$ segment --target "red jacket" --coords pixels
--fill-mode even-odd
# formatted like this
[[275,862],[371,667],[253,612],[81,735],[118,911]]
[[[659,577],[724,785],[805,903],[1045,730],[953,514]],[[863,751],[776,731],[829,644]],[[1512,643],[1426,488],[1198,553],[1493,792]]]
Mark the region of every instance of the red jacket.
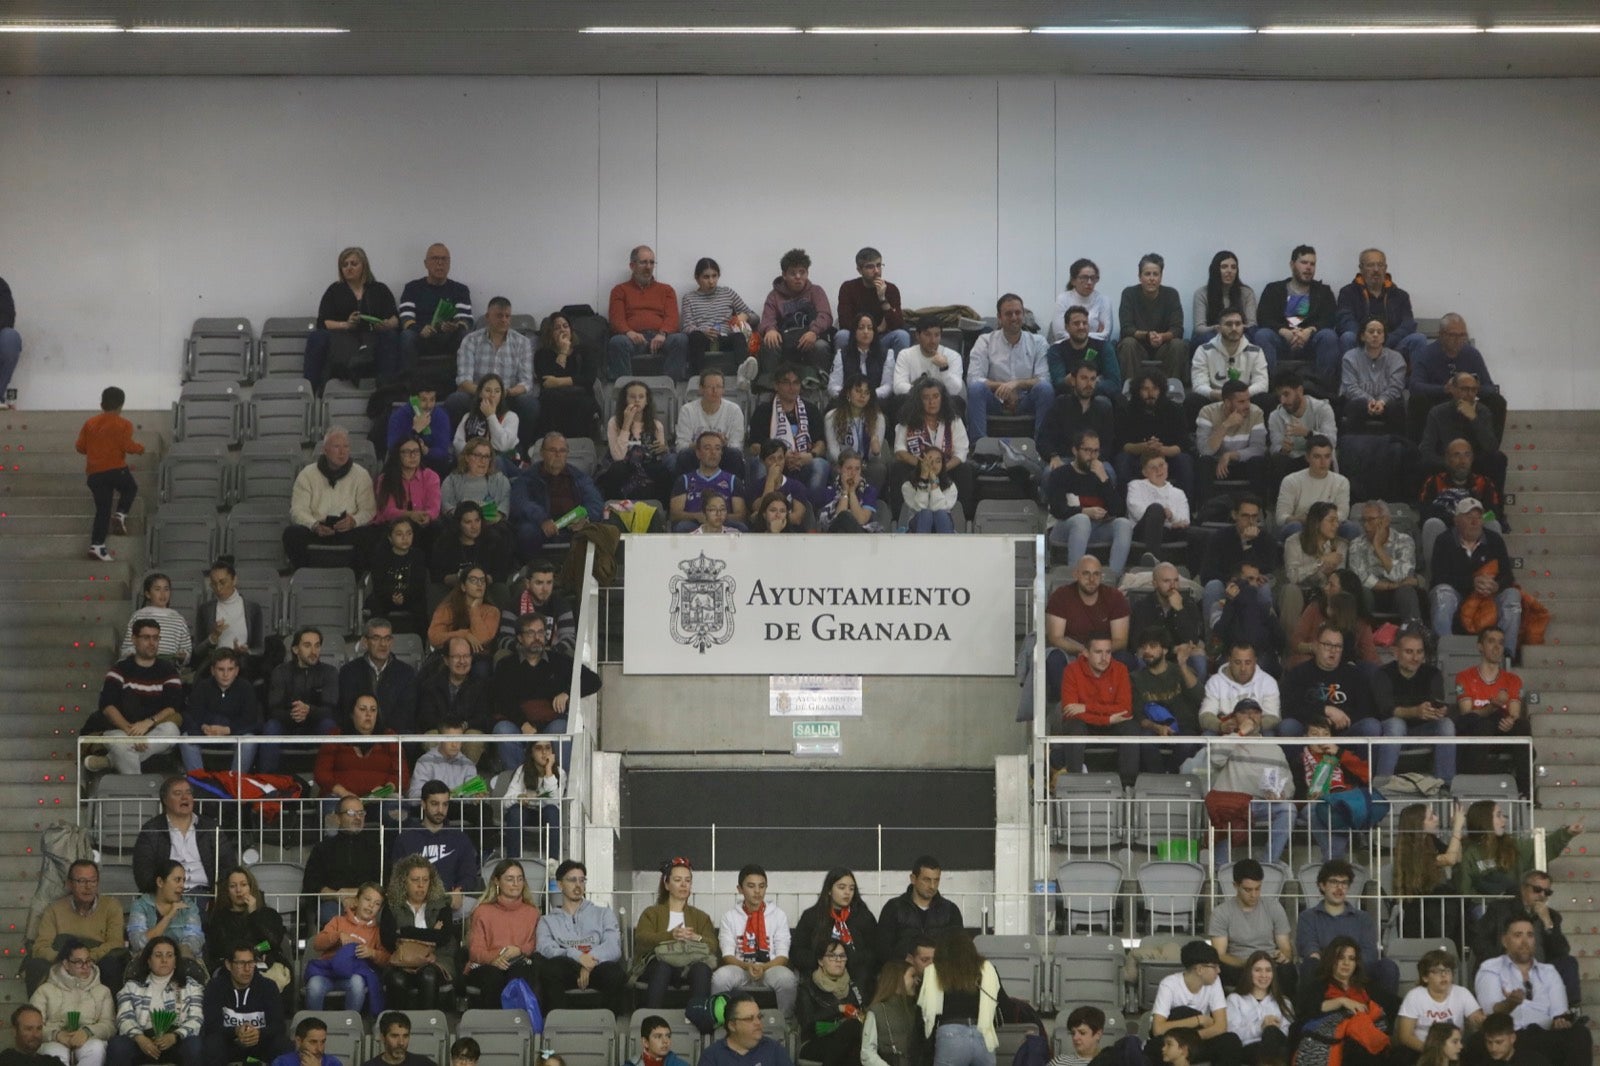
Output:
[[[398,793],[405,793],[407,778],[406,767],[398,744],[381,743],[366,747],[346,744],[329,744],[321,746],[314,766],[313,777],[322,795],[331,795],[333,786],[337,784],[358,795],[365,796],[385,783],[394,785]],[[391,731],[383,731],[378,735],[393,736]]]
[[1088,725],[1106,727],[1112,715],[1132,711],[1131,679],[1126,667],[1114,659],[1102,675],[1095,677],[1090,670],[1085,659],[1081,656],[1072,661],[1063,671],[1061,687],[1061,701],[1063,708],[1070,704],[1083,704],[1087,710],[1080,718]]

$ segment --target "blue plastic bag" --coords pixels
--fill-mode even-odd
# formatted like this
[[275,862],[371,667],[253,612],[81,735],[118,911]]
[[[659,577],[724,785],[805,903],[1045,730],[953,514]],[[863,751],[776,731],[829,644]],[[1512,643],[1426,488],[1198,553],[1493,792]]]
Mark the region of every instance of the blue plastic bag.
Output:
[[542,1033],[544,1022],[542,1011],[536,996],[525,979],[519,977],[508,981],[501,991],[501,1004],[503,1009],[524,1011],[528,1016],[533,1033]]

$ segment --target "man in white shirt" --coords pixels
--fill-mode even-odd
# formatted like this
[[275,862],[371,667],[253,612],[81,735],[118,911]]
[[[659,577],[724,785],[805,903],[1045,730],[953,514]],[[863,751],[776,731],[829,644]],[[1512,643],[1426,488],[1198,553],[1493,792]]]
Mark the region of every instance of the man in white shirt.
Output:
[[798,978],[789,966],[790,926],[787,916],[774,904],[766,901],[767,875],[763,868],[750,863],[739,871],[737,887],[742,901],[723,915],[719,923],[719,945],[722,965],[712,973],[712,994],[759,986],[773,989],[779,1009],[786,1015],[792,1015],[798,988]]
[[1327,501],[1335,504],[1340,522],[1338,535],[1348,541],[1360,538],[1361,528],[1349,520],[1350,502],[1350,484],[1347,478],[1332,470],[1334,447],[1329,439],[1316,434],[1307,439],[1307,467],[1282,479],[1275,511],[1278,539],[1283,542],[1302,531],[1307,512],[1314,503]]
[[1221,963],[1217,952],[1207,941],[1195,940],[1184,945],[1181,951],[1182,972],[1168,975],[1159,983],[1151,1018],[1151,1039],[1145,1050],[1149,1059],[1152,1044],[1157,1053],[1149,1061],[1162,1061],[1159,1051],[1163,1036],[1170,1031],[1192,1028],[1200,1040],[1202,1052],[1198,1059],[1222,1066],[1235,1066],[1242,1061],[1243,1048],[1238,1036],[1228,1031],[1225,995],[1219,978]]
[[1039,436],[1045,416],[1054,400],[1047,357],[1047,345],[1040,335],[1023,331],[1024,306],[1021,296],[1009,292],[996,301],[1000,328],[978,338],[970,354],[967,374],[968,398],[967,420],[970,440],[976,441],[987,435],[987,422],[990,413],[1029,414],[1034,415],[1034,437]]
[[1126,498],[1127,517],[1135,525],[1136,537],[1145,553],[1153,556],[1158,554],[1169,529],[1180,539],[1185,539],[1191,521],[1187,495],[1168,481],[1168,468],[1166,458],[1159,454],[1146,456],[1143,465],[1144,478],[1129,483]]
[[916,345],[897,354],[894,372],[893,392],[897,396],[906,396],[912,392],[914,384],[924,376],[932,377],[943,383],[951,396],[965,396],[965,383],[962,378],[962,363],[960,354],[942,345],[942,328],[936,319],[926,318],[918,321],[915,335]]
[[745,475],[743,454],[746,426],[744,413],[738,404],[724,400],[725,376],[719,369],[707,368],[699,375],[700,396],[683,404],[677,417],[674,446],[677,452],[675,475],[687,474],[697,467],[696,443],[703,432],[710,431],[720,434],[723,439],[721,469],[740,477]]
[[1220,315],[1217,335],[1196,350],[1191,362],[1191,394],[1210,402],[1221,398],[1220,390],[1229,380],[1244,380],[1250,396],[1266,395],[1269,388],[1269,373],[1265,355],[1261,348],[1246,339],[1243,312],[1231,307]]
[[1483,961],[1475,980],[1476,999],[1486,1013],[1510,1014],[1518,1033],[1517,1043],[1543,1056],[1553,1063],[1586,1063],[1592,1057],[1592,1037],[1586,1026],[1574,1026],[1563,981],[1553,966],[1534,960],[1535,934],[1531,918],[1517,916],[1507,921],[1501,940],[1505,954]]
[[1254,699],[1262,707],[1262,733],[1271,735],[1281,717],[1279,688],[1276,679],[1258,667],[1256,648],[1246,643],[1239,643],[1229,648],[1227,663],[1207,680],[1199,717],[1202,732],[1207,735],[1219,735],[1222,715],[1229,714],[1241,699]]

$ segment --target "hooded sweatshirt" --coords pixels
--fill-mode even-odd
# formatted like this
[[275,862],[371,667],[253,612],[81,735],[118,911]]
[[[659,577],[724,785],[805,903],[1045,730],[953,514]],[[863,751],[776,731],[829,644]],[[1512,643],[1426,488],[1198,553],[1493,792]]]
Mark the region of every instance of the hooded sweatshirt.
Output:
[[93,964],[82,978],[68,973],[63,964],[58,963],[51,968],[48,979],[36,989],[30,1001],[44,1015],[46,1041],[55,1041],[66,1026],[68,1013],[74,1011],[80,1013],[80,1026],[96,1039],[107,1040],[115,1033],[115,1010],[110,991],[100,981],[99,968]]
[[1359,333],[1367,319],[1378,318],[1384,322],[1389,335],[1396,337],[1417,332],[1417,325],[1409,294],[1394,284],[1390,275],[1386,274],[1381,294],[1375,297],[1370,294],[1359,272],[1354,280],[1340,290],[1337,299],[1337,328],[1341,333],[1350,332]]
[[773,280],[772,290],[764,303],[759,328],[763,334],[771,330],[803,329],[813,332],[820,338],[831,339],[834,320],[829,300],[824,290],[810,281],[799,295],[793,294],[785,283],[784,276],[780,275]]
[[378,920],[366,921],[358,918],[352,910],[346,909],[329,921],[313,939],[311,946],[321,953],[321,958],[328,958],[335,954],[350,936],[355,936],[370,947],[374,953],[373,963],[377,966],[386,965],[391,953],[380,942]]
[[264,1033],[280,1033],[286,1024],[279,988],[258,970],[245,988],[238,988],[228,973],[222,972],[206,984],[203,1001],[204,1029],[207,1033],[231,1030],[246,1025],[260,1027]]

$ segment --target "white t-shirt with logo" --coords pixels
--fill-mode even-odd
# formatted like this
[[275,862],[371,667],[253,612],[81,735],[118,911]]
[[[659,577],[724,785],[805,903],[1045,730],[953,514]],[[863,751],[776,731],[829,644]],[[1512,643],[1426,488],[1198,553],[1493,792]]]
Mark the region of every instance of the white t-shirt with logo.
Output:
[[1159,985],[1152,1013],[1169,1019],[1177,1007],[1188,1007],[1202,1014],[1211,1014],[1226,1007],[1222,983],[1219,979],[1202,986],[1198,992],[1191,992],[1184,980],[1184,974],[1180,972],[1163,978]]
[[1467,1018],[1481,1009],[1479,1002],[1471,992],[1459,985],[1453,985],[1443,1003],[1435,1000],[1426,987],[1420,986],[1414,987],[1405,997],[1399,1009],[1399,1016],[1414,1019],[1415,1024],[1414,1034],[1419,1041],[1425,1040],[1429,1029],[1437,1022],[1449,1022],[1464,1030]]

